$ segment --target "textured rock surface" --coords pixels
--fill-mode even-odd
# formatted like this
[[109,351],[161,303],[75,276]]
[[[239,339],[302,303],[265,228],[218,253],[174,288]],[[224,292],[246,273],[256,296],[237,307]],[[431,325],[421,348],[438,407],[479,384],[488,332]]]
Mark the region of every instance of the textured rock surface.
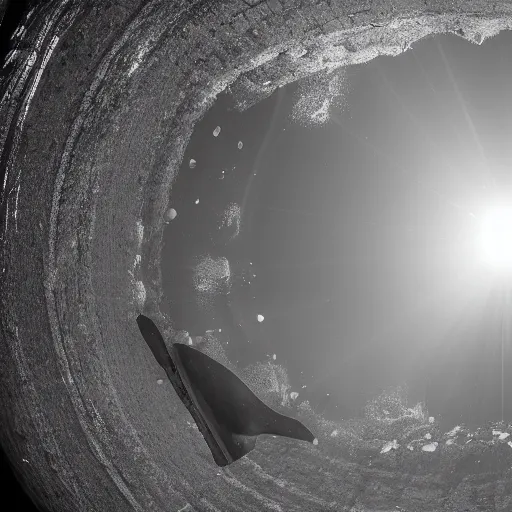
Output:
[[[278,439],[259,441],[253,457],[222,471],[215,467],[188,415],[166,385],[155,386],[155,364],[140,339],[134,319],[141,307],[172,335],[172,320],[159,313],[160,285],[159,256],[169,192],[194,125],[227,86],[242,109],[262,100],[280,86],[315,72],[367,61],[381,54],[396,55],[427,34],[453,32],[477,43],[512,25],[512,1],[462,0],[345,0],[113,1],[46,1],[31,14],[23,40],[0,84],[0,164],[7,174],[2,193],[1,306],[0,394],[2,421],[1,441],[36,499],[52,510],[201,510],[490,511],[512,511],[512,451],[505,442],[474,437],[446,444],[447,438],[432,430],[430,442],[440,443],[433,452],[403,447],[427,426],[369,421],[351,427],[314,448]],[[300,411],[304,422],[318,429],[313,413]],[[381,454],[382,446],[396,438],[398,447]],[[132,269],[136,253],[142,256],[140,265]]]

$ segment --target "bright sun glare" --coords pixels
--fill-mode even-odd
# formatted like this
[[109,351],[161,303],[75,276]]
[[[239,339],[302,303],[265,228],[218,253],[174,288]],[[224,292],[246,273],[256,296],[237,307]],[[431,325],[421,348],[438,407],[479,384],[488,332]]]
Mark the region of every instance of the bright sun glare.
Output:
[[488,211],[482,218],[480,229],[480,240],[485,262],[497,270],[509,273],[512,273],[512,203],[509,204],[496,206]]

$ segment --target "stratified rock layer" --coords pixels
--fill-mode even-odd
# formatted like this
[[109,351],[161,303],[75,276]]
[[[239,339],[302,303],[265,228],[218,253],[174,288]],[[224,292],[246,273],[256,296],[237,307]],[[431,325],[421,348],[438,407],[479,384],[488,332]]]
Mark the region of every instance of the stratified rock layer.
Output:
[[[159,259],[164,224],[173,182],[195,123],[203,116],[219,92],[229,87],[239,108],[245,109],[271,94],[278,87],[319,71],[365,62],[381,54],[396,55],[427,34],[453,32],[476,43],[512,26],[512,1],[463,0],[340,0],[320,1],[280,0],[180,1],[152,0],[94,1],[60,0],[45,2],[30,12],[0,82],[0,165],[7,175],[2,185],[1,308],[0,394],[2,422],[1,441],[36,501],[54,511],[161,510],[214,510],[477,511],[512,511],[512,450],[505,439],[497,440],[488,431],[452,442],[433,430],[423,445],[415,437],[421,422],[413,430],[407,422],[366,421],[335,435],[324,433],[318,446],[290,442],[284,439],[261,440],[250,458],[219,472],[185,410],[168,385],[155,385],[158,368],[140,339],[135,319],[141,309],[163,326],[168,340],[173,335],[172,320],[160,313],[161,283]],[[322,427],[313,412],[304,407],[297,412],[312,430]]]

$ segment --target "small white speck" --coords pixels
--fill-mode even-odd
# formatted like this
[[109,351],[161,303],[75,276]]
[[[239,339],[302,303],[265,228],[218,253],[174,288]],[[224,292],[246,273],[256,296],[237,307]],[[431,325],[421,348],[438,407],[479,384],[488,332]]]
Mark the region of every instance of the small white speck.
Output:
[[455,442],[454,441],[453,439],[449,439],[446,441],[446,445],[451,445]]
[[431,439],[432,437],[430,433],[427,433],[424,437],[427,439]]
[[159,379],[156,381],[158,385],[162,385],[163,383],[163,379]]
[[504,432],[506,433],[501,433],[498,438],[499,440],[503,440],[509,437],[510,435],[511,434]]
[[394,440],[389,442],[385,444],[381,450],[381,454],[389,452],[392,449],[397,449],[399,446],[396,439]]
[[433,416],[430,416],[429,418],[429,422],[430,424],[434,423],[435,420]]
[[26,463],[30,462],[26,459],[24,458],[23,458],[22,461]]
[[260,314],[258,314],[257,319],[259,323],[260,321],[260,323],[264,321],[264,316]]
[[272,360],[276,360],[276,354],[273,354],[272,358],[274,359]]
[[422,446],[422,451],[431,452],[435,451],[438,445],[438,443],[436,442],[434,442],[427,445]]
[[243,143],[244,142],[240,141],[238,143],[238,148],[240,151],[243,147]]
[[196,199],[195,204],[199,204],[199,199]]
[[220,134],[221,128],[222,127],[218,126],[214,129],[213,133],[214,137],[216,137]]
[[313,445],[317,446],[318,444],[318,440],[316,437],[313,441]]
[[191,168],[195,168],[196,166],[196,160],[194,159],[190,159],[189,163],[189,167]]
[[303,389],[307,387],[306,385],[303,385],[302,388]]
[[461,428],[460,426],[456,426],[446,435],[453,436],[458,432],[462,429]]
[[221,332],[222,332],[222,329],[220,327],[218,331]]
[[175,209],[174,208],[170,208],[165,214],[164,219],[167,223],[168,222],[175,219],[177,215],[177,213]]

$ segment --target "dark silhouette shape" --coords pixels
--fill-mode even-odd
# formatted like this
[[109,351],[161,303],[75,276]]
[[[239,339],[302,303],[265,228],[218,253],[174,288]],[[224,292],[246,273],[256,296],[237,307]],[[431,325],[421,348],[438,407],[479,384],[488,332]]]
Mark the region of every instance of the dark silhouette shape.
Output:
[[166,372],[178,395],[188,409],[205,439],[217,464],[222,467],[230,464],[250,452],[255,446],[257,436],[261,434],[272,434],[312,442],[316,437],[299,421],[278,413],[263,403],[235,374],[213,359],[192,347],[179,343],[173,343],[170,353],[157,327],[148,317],[139,314],[137,321],[140,331],[157,361]]

